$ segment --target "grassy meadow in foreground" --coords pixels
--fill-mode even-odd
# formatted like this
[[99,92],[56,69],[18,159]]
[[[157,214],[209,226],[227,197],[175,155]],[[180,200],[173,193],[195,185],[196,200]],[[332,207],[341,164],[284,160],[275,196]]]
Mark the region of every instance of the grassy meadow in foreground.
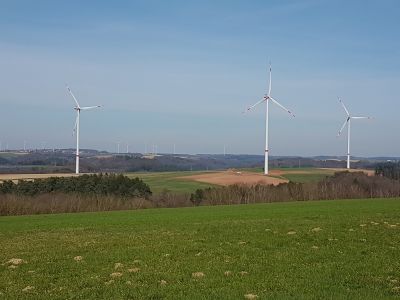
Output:
[[259,299],[314,298],[383,299],[400,295],[400,199],[375,199],[314,202],[305,202],[171,209],[157,209],[134,211],[10,217],[0,217],[0,298],[9,299],[244,299],[251,299],[257,295]]

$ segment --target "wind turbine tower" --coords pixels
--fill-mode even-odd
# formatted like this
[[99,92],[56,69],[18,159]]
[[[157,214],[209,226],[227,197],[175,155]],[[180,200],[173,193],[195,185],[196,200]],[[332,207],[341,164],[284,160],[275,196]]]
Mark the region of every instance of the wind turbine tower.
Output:
[[117,154],[120,154],[120,142],[115,143],[117,144]]
[[76,133],[76,169],[75,174],[79,174],[80,151],[79,145],[80,139],[79,141],[80,127],[80,115],[81,111],[86,110],[90,110],[95,108],[99,108],[102,106],[101,105],[86,107],[81,107],[78,102],[71,90],[67,85],[67,89],[70,94],[74,100],[76,105],[74,108],[77,114],[74,129],[74,133]]
[[340,130],[339,129],[338,138],[347,124],[347,169],[350,169],[350,149],[351,129],[351,120],[356,119],[371,119],[371,117],[365,116],[351,116],[348,110],[342,100],[338,97],[339,102],[342,104],[343,109],[344,109],[347,116],[347,117]]
[[265,149],[264,174],[267,175],[269,174],[269,167],[268,169],[269,161],[269,140],[268,142],[269,136],[268,138],[269,130],[269,102],[271,101],[279,107],[288,113],[293,117],[295,117],[295,116],[292,112],[282,105],[276,100],[271,96],[272,74],[272,68],[270,63],[269,70],[269,84],[267,94],[264,95],[263,99],[259,101],[253,105],[247,108],[247,110],[243,113],[245,113],[251,110],[261,103],[265,103],[266,105],[266,110],[265,131]]

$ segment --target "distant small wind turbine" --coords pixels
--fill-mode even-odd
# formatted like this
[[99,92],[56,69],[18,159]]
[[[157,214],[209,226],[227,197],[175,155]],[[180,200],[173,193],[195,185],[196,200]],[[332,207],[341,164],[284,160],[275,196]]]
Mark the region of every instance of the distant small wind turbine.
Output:
[[341,103],[347,115],[347,117],[344,123],[339,131],[337,136],[340,136],[341,133],[347,124],[348,133],[347,140],[347,169],[350,169],[350,147],[351,127],[351,120],[354,119],[371,119],[371,117],[365,116],[351,116],[348,110],[342,100],[338,97],[339,102]]
[[271,96],[272,74],[272,70],[271,65],[270,63],[269,72],[269,82],[268,93],[264,95],[263,99],[259,101],[253,105],[247,108],[247,109],[244,113],[245,113],[251,110],[258,105],[264,102],[266,103],[266,129],[265,150],[264,175],[268,175],[269,171],[268,167],[269,153],[268,136],[269,130],[268,126],[269,124],[269,101],[271,101],[294,117],[296,116],[289,110],[282,105],[276,100]]
[[90,110],[95,108],[99,108],[102,106],[101,105],[86,107],[81,107],[78,102],[74,95],[69,87],[67,85],[67,89],[70,94],[74,100],[76,104],[77,105],[73,108],[77,113],[77,115],[75,124],[74,129],[74,133],[76,133],[76,169],[75,173],[79,175],[79,162],[80,158],[79,145],[80,122],[80,112],[83,110]]
[[120,142],[116,142],[117,150],[117,154],[120,154]]

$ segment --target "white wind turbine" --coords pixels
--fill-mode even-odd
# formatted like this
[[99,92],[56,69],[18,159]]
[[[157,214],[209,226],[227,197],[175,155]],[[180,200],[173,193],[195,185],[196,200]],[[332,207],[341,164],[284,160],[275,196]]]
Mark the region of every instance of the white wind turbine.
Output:
[[271,64],[270,63],[269,72],[269,82],[268,93],[264,95],[263,99],[259,101],[253,105],[247,108],[247,110],[243,113],[245,113],[251,110],[258,105],[264,102],[266,103],[266,128],[265,135],[266,133],[265,146],[265,156],[264,175],[268,175],[269,172],[268,167],[269,151],[268,140],[268,136],[269,128],[268,130],[269,120],[268,122],[269,116],[269,101],[271,101],[294,117],[296,116],[271,96],[272,73],[272,71]]
[[120,154],[120,143],[122,143],[118,141],[117,143],[116,141],[117,150],[117,154]]
[[350,147],[351,127],[351,120],[354,119],[371,119],[371,117],[365,116],[351,116],[348,110],[342,100],[338,97],[339,102],[341,103],[347,115],[347,117],[340,130],[337,136],[340,136],[341,133],[347,124],[348,137],[347,135],[347,169],[350,169]]
[[74,100],[76,104],[77,105],[73,108],[77,113],[76,121],[75,124],[74,129],[74,133],[76,133],[76,169],[75,173],[79,175],[79,161],[80,157],[79,146],[80,118],[80,112],[83,110],[88,110],[101,107],[101,105],[86,107],[81,107],[78,102],[71,90],[67,85],[67,89],[70,94]]

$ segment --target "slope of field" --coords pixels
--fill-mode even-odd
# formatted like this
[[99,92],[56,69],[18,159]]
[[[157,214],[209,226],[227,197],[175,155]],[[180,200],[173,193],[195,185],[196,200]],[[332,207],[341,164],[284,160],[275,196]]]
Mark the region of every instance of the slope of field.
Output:
[[269,174],[269,176],[264,176],[262,168],[246,168],[248,169],[233,170],[195,174],[190,176],[186,176],[180,179],[190,180],[218,185],[246,184],[250,185],[261,184],[271,184],[276,185],[281,183],[285,183],[290,181],[295,182],[304,182],[319,181],[328,176],[332,176],[336,172],[344,170],[334,169],[304,168],[290,168],[272,169]]
[[[289,181],[300,183],[316,181],[319,181],[325,178],[325,177],[334,175],[337,172],[349,171],[352,172],[363,172],[369,175],[374,175],[374,170],[357,169],[353,169],[349,170],[342,168],[282,168],[270,170],[270,176],[288,180]],[[264,169],[260,168],[247,168],[242,170],[244,171],[258,173],[262,173]]]
[[11,299],[246,299],[289,299],[384,299],[400,295],[400,199],[376,199],[372,200],[357,200],[209,207],[114,212],[32,216],[0,218],[0,298]]
[[226,186],[236,184],[245,184],[249,185],[262,184],[266,184],[279,185],[277,184],[288,182],[288,180],[284,178],[279,178],[271,176],[265,176],[259,173],[248,172],[238,171],[221,171],[219,172],[211,172],[203,174],[198,174],[184,177],[184,179],[213,184],[218,185]]
[[193,193],[196,189],[200,189],[210,187],[214,185],[211,183],[207,183],[197,182],[193,180],[190,180],[190,176],[203,174],[205,172],[197,172],[183,171],[181,172],[159,172],[137,173],[126,173],[126,175],[132,178],[137,177],[141,179],[150,186],[152,192],[158,193],[164,190],[168,190],[173,192],[184,193]]
[[293,168],[283,168],[281,169],[276,169],[271,171],[271,176],[278,176],[286,179],[292,182],[300,183],[320,181],[328,176],[332,176],[335,172],[339,172],[340,170],[334,169],[307,168],[299,168],[301,169]]

